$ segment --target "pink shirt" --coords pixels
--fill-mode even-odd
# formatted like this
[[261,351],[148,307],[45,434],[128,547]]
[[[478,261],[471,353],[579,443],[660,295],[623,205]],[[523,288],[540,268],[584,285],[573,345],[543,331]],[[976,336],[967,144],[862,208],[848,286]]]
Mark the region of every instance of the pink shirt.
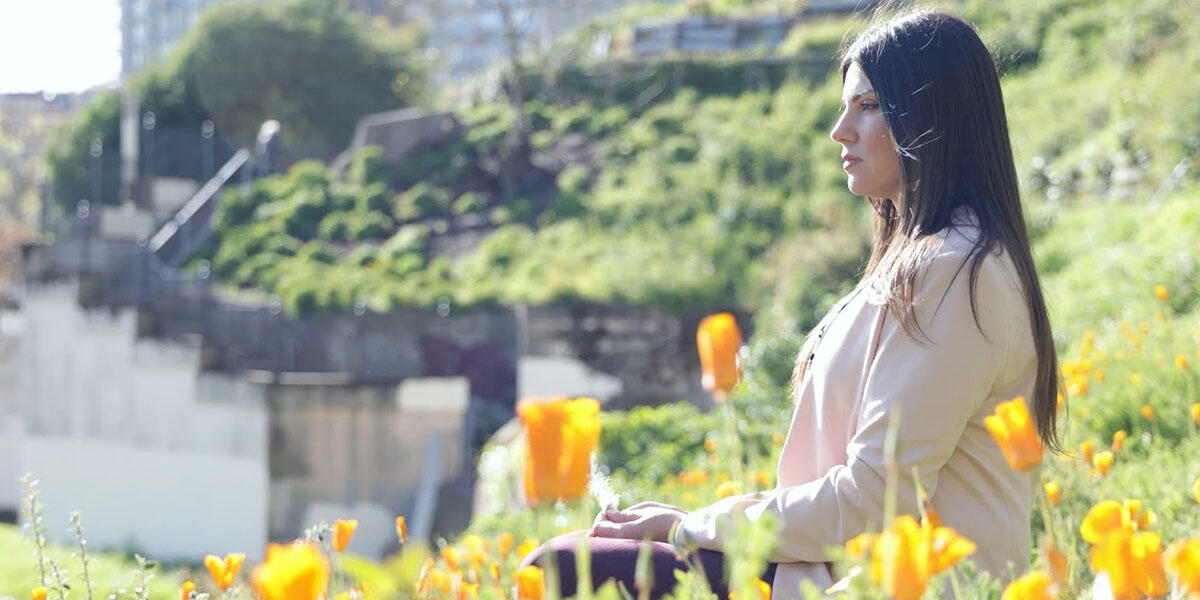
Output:
[[978,230],[973,211],[964,208],[955,213],[955,225],[936,234],[943,242],[915,281],[914,296],[917,322],[927,337],[915,342],[885,310],[873,283],[865,280],[817,325],[827,326],[805,378],[797,385],[793,418],[778,462],[778,486],[775,490],[730,497],[688,515],[680,524],[680,537],[703,548],[721,549],[716,523],[737,511],[753,518],[770,512],[782,528],[772,561],[778,563],[772,600],[799,598],[799,582],[807,578],[822,589],[834,582],[824,560],[825,551],[865,531],[878,531],[883,521],[885,493],[884,442],[890,414],[899,413],[897,514],[918,514],[912,474],[914,466],[943,523],[978,544],[971,558],[977,566],[1007,581],[1026,572],[1031,547],[1030,518],[1034,476],[1012,470],[982,423],[998,403],[1019,396],[1031,397],[1036,373],[1036,355],[1021,284],[1008,254],[996,249],[982,261],[976,286],[976,307],[986,338],[977,328],[968,299],[970,261],[964,263]]

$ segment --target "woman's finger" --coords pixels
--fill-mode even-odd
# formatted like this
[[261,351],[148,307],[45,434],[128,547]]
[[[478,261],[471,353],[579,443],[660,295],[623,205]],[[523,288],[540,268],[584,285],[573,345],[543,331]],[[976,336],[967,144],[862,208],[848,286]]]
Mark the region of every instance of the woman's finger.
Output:
[[600,522],[593,529],[593,535],[600,537],[627,539],[640,539],[644,527],[640,520],[628,523]]
[[630,510],[623,511],[614,509],[611,509],[602,513],[602,519],[616,523],[626,523],[636,520],[642,516],[639,514]]

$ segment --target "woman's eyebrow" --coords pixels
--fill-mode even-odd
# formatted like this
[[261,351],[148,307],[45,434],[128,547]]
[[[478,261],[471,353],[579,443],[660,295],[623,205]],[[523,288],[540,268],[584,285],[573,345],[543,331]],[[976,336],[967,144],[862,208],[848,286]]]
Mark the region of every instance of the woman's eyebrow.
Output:
[[867,89],[858,92],[851,96],[850,101],[843,101],[843,106],[853,103],[864,96],[875,92],[873,89]]

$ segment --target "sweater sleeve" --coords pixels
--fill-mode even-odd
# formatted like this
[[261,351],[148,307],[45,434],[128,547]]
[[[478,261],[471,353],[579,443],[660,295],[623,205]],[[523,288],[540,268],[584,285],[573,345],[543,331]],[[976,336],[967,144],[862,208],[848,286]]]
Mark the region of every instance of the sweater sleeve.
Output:
[[976,289],[977,327],[969,299],[970,264],[963,253],[945,252],[934,257],[921,272],[914,286],[914,309],[920,329],[916,340],[905,333],[890,313],[881,330],[877,353],[867,372],[857,429],[847,445],[848,464],[836,465],[819,478],[802,484],[764,492],[730,497],[687,515],[680,523],[679,537],[702,548],[721,549],[718,523],[739,512],[754,520],[770,513],[781,529],[771,562],[825,562],[826,550],[882,523],[887,475],[885,467],[885,439],[891,415],[898,412],[897,477],[897,514],[916,514],[918,509],[913,473],[915,467],[929,496],[936,490],[939,471],[952,455],[970,418],[981,408],[998,376],[1008,349],[1010,312],[1024,306],[993,254],[981,262]]

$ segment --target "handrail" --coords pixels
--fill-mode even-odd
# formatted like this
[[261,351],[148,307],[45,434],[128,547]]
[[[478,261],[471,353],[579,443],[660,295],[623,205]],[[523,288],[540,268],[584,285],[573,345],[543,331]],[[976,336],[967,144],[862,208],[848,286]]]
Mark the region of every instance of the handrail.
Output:
[[191,220],[205,205],[209,203],[228,182],[250,159],[250,151],[244,148],[239,150],[224,164],[220,170],[201,187],[179,210],[174,217],[166,222],[151,238],[149,242],[149,248],[151,252],[157,255],[175,236],[181,228]]

